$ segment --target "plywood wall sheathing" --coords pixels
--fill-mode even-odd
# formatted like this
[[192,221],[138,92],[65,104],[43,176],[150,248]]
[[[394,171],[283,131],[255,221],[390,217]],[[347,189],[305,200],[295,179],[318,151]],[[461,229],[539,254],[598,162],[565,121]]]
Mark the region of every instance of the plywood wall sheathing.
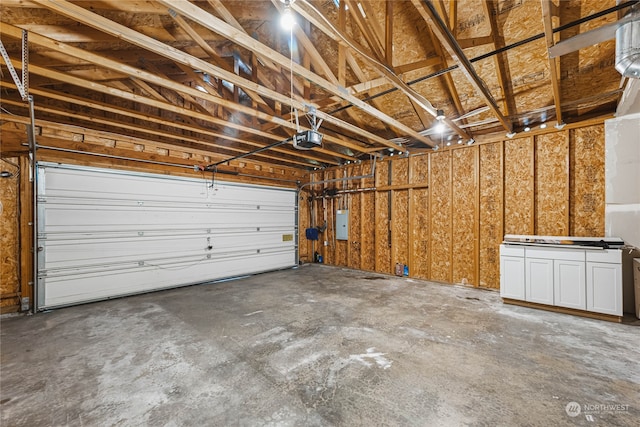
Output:
[[398,185],[407,184],[409,179],[409,158],[398,158],[393,160],[392,175],[392,185]]
[[411,171],[410,184],[415,184],[419,185],[428,183],[428,169],[429,165],[428,160],[429,159],[428,155],[422,155],[418,156],[410,157],[410,167]]
[[499,251],[499,246],[503,239],[503,185],[502,162],[502,142],[480,145],[479,168],[479,189],[480,193],[479,222],[479,286],[489,288],[499,288],[499,270],[500,266]]
[[13,312],[18,311],[20,304],[19,296],[20,290],[20,220],[19,216],[20,186],[20,170],[18,157],[0,161],[1,170],[14,174],[9,178],[0,178],[0,255],[0,313]]
[[477,285],[476,272],[476,263],[477,219],[476,215],[477,193],[477,171],[476,162],[477,146],[472,148],[452,150],[452,183],[453,187],[452,212],[453,229],[452,234],[452,263],[453,269],[452,282],[457,283],[472,284]]
[[605,142],[603,125],[596,125],[583,128],[574,129],[569,131],[571,160],[570,167],[570,234],[576,236],[604,236],[605,187],[604,148]]
[[399,263],[405,265],[409,265],[409,242],[408,225],[409,219],[408,215],[409,199],[408,190],[396,190],[392,192],[392,242],[391,246],[392,252],[392,265]]
[[[316,226],[319,224],[311,224],[311,214],[313,205],[318,201],[311,201],[311,194],[307,186],[306,188],[298,192],[298,225],[299,231],[298,252],[299,260],[306,263],[313,261],[313,255],[314,243],[306,239],[306,229],[312,226]],[[315,245],[319,244],[315,241]]]
[[413,215],[411,219],[412,225],[410,232],[410,250],[412,255],[410,269],[410,276],[425,279],[429,278],[429,262],[430,258],[429,237],[430,233],[429,222],[429,189],[415,189],[411,191],[411,203]]
[[535,217],[536,228],[535,235],[564,236],[569,235],[568,199],[569,189],[568,171],[569,153],[568,132],[560,132],[536,136],[535,147],[536,182],[535,195],[536,204]]
[[[390,246],[391,242],[390,229],[390,217],[389,213],[390,207],[390,191],[377,191],[375,194],[375,211],[376,215],[375,226],[375,270],[379,272],[388,273],[392,273],[391,264],[391,255]],[[377,163],[376,176],[376,187],[388,185],[389,171],[389,161],[381,161]]]
[[364,270],[374,271],[376,268],[376,251],[375,247],[376,227],[375,225],[377,220],[375,205],[375,192],[371,191],[361,193],[362,200],[361,205],[362,220],[361,223],[361,268]]
[[533,154],[533,138],[529,137],[504,141],[504,234],[534,234],[534,191]]
[[432,153],[430,157],[430,182],[429,186],[430,194],[430,232],[431,255],[430,264],[431,279],[441,281],[451,282],[452,226],[452,204],[451,195],[452,191],[451,178],[451,150]]
[[[361,269],[361,251],[362,253],[361,243],[362,239],[361,234],[361,223],[362,219],[361,208],[361,203],[362,193],[357,192],[353,193],[349,193],[349,230],[348,253],[348,259],[347,264],[350,268]],[[361,165],[353,165],[347,168],[348,177],[362,176]],[[350,181],[349,187],[355,190],[361,188],[361,179]]]

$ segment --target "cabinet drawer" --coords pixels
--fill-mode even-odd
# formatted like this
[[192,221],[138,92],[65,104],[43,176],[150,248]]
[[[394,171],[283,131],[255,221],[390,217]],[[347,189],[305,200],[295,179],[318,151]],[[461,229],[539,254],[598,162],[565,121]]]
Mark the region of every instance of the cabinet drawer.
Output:
[[561,260],[572,261],[585,261],[585,251],[582,249],[570,249],[548,248],[534,248],[526,248],[526,257],[529,258]]
[[586,261],[591,262],[616,263],[622,263],[622,251],[614,249],[607,249],[603,250],[586,250]]
[[501,245],[500,246],[500,255],[503,256],[509,256],[524,257],[525,253],[525,249],[524,246],[508,245],[503,245],[505,244]]

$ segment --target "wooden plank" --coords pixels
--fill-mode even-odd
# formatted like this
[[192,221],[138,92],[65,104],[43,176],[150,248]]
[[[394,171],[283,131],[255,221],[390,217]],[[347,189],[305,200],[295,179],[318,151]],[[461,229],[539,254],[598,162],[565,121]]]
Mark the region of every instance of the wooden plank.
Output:
[[363,270],[374,271],[376,268],[376,251],[375,247],[376,243],[376,229],[375,225],[377,220],[375,205],[375,192],[363,192],[361,195],[361,237],[361,267]]
[[[306,188],[298,192],[298,255],[299,260],[302,262],[308,263],[313,261],[314,242],[306,239],[306,229],[312,226],[316,226],[319,224],[312,224],[311,218],[312,212],[312,206],[310,190]],[[319,244],[315,241],[315,245]]]
[[430,156],[430,210],[431,214],[430,229],[430,252],[431,256],[430,269],[430,279],[447,282],[451,281],[452,224],[451,214],[452,210],[451,189],[452,180],[451,173],[451,150],[432,152]]
[[[555,108],[555,116],[557,123],[563,123],[562,114],[562,104],[560,86],[560,82],[558,76],[559,63],[558,58],[553,58],[548,54],[548,61],[551,79],[551,83]],[[546,44],[549,49],[555,44],[553,31],[552,14],[552,8],[554,5],[551,0],[541,0],[544,30]]]
[[409,184],[412,188],[424,188],[428,187],[428,177],[429,165],[428,161],[429,159],[428,155],[418,155],[410,157],[411,161],[410,165],[411,167],[411,174]]
[[577,236],[604,236],[605,188],[605,177],[604,152],[605,142],[603,125],[595,125],[589,127],[579,128],[569,131],[571,160],[570,165],[570,234]]
[[453,247],[452,262],[453,272],[452,279],[453,283],[472,284],[477,284],[476,271],[477,260],[475,256],[476,228],[477,221],[476,212],[476,194],[477,184],[476,180],[475,147],[466,147],[462,149],[452,150],[452,224],[453,229],[452,236]]
[[409,159],[405,157],[406,158],[396,158],[392,160],[393,164],[392,172],[392,179],[391,181],[392,185],[407,185],[409,180]]
[[503,239],[503,191],[502,142],[493,143],[480,145],[479,174],[479,196],[480,200],[479,209],[479,266],[480,274],[478,283],[480,287],[491,288],[499,288],[499,270],[500,266],[499,253],[499,246]]
[[20,239],[21,181],[21,172],[28,176],[28,170],[21,171],[18,158],[14,157],[0,160],[2,171],[10,172],[13,176],[0,179],[0,202],[2,217],[0,224],[0,243],[2,250],[0,260],[0,311],[4,313],[18,311],[20,304],[19,296],[21,289],[20,277],[21,269]]
[[[375,192],[375,209],[376,213],[375,230],[375,271],[385,273],[392,273],[390,246],[391,242],[389,234],[390,220],[389,210],[390,196],[390,192]],[[383,182],[388,184],[389,176],[389,161],[381,161],[377,163],[376,176],[376,184]]]
[[409,196],[407,190],[400,190],[396,191],[392,191],[392,215],[391,219],[392,229],[392,266],[397,263],[409,265],[409,243],[408,226],[409,216],[408,218]]
[[567,216],[569,209],[567,195],[567,183],[569,142],[567,132],[559,132],[536,136],[536,193],[535,197],[536,203],[535,215],[536,219],[536,235],[565,236],[569,235]]
[[525,307],[541,309],[548,311],[580,316],[594,319],[622,323],[622,317],[618,316],[592,312],[556,306],[553,306],[525,301],[503,298],[503,302],[506,304],[516,305]]
[[504,234],[534,234],[534,185],[533,162],[533,138],[528,137],[504,141]]
[[419,189],[411,190],[411,202],[413,209],[410,248],[412,255],[412,259],[410,271],[410,276],[425,279],[429,279],[429,265],[430,261],[429,238],[430,234],[429,223],[429,189]]
[[[349,250],[347,264],[350,268],[361,269],[362,233],[361,194],[357,193],[351,193],[347,195],[349,200],[349,235],[348,248]],[[362,174],[361,165],[355,164],[346,168],[348,177],[359,176]],[[350,181],[352,188],[361,188],[359,180]]]

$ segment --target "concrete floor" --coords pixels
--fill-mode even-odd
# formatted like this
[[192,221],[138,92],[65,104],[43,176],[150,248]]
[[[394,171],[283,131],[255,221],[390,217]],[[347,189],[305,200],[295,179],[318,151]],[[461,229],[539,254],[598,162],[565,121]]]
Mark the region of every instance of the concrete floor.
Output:
[[[269,273],[229,282],[189,287],[57,310],[28,317],[4,317],[1,322],[0,423],[4,426],[138,426],[142,425],[197,426],[550,426],[573,425],[596,426],[637,426],[640,419],[640,326],[618,324],[502,304],[498,293],[318,265],[306,265],[297,269]],[[565,408],[575,401],[582,413],[569,416]]]

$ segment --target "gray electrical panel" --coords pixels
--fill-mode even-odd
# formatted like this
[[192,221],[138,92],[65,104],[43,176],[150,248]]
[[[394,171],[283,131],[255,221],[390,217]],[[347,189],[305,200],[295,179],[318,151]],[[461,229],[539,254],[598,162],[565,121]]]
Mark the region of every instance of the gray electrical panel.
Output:
[[348,210],[337,210],[336,217],[336,240],[348,240],[348,232],[349,228],[348,221]]

